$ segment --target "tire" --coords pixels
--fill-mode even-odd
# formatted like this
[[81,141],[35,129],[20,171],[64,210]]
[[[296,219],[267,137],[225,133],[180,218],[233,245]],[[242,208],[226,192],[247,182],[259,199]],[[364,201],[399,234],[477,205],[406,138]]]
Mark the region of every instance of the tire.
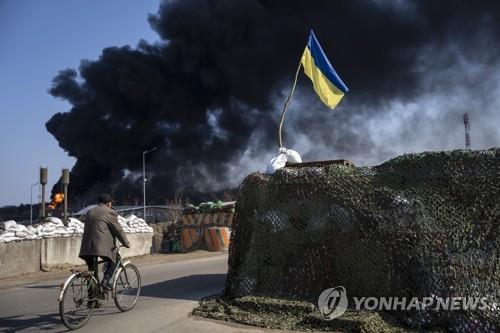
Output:
[[95,279],[91,276],[85,275],[81,273],[77,273],[71,277],[63,291],[63,295],[59,304],[59,311],[61,319],[66,327],[71,330],[77,329],[83,327],[89,320],[94,310],[95,304],[89,294],[89,290],[94,290],[98,291],[99,287]]
[[128,311],[135,307],[140,293],[141,285],[141,279],[140,274],[136,266],[132,264],[128,263],[121,267],[117,273],[113,283],[114,296],[114,300],[115,304],[119,310],[123,312]]

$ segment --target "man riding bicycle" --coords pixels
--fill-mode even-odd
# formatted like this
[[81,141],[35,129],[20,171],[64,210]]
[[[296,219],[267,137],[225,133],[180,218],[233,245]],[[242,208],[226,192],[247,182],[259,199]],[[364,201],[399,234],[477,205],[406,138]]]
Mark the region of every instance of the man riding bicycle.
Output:
[[110,279],[115,269],[116,257],[117,250],[114,243],[116,237],[125,247],[129,248],[130,244],[117,218],[117,212],[111,208],[112,202],[112,197],[108,194],[101,194],[98,199],[98,205],[86,213],[85,226],[80,250],[79,257],[85,261],[90,271],[95,271],[99,256],[105,261],[105,267],[104,276],[101,282],[102,289],[110,291],[113,288],[110,284]]

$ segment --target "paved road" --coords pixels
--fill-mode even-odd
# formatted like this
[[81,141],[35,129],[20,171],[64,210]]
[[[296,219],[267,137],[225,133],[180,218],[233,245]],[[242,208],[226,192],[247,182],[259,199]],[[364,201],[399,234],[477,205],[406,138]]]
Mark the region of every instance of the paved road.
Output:
[[[138,304],[132,311],[125,313],[119,313],[111,299],[104,307],[95,311],[92,318],[80,332],[138,332],[142,333],[149,332],[262,332],[262,330],[256,330],[233,326],[224,325],[211,321],[190,317],[190,313],[201,297],[217,293],[223,289],[227,267],[227,255],[223,254],[206,258],[166,263],[158,263],[139,265],[143,287]],[[65,331],[65,327],[60,322],[57,299],[59,291],[59,285],[65,279],[59,279],[28,285],[22,286],[0,291],[0,332],[36,332],[44,330],[59,332]]]

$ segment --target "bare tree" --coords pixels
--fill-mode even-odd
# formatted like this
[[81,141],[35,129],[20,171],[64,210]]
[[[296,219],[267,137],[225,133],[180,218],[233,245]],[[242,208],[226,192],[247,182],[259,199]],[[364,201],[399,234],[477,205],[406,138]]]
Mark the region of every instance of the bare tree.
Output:
[[168,219],[175,222],[179,220],[181,220],[180,219],[182,215],[183,201],[183,193],[181,192],[176,192],[173,198],[171,199],[166,199],[166,215]]

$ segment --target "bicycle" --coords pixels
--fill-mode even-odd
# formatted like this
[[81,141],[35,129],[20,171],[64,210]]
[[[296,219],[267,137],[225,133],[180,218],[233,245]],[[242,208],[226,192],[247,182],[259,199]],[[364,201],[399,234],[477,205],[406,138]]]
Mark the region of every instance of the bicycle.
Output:
[[98,268],[98,264],[105,262],[103,261],[97,261],[94,271],[79,271],[75,269],[71,270],[72,274],[68,278],[61,286],[61,290],[58,298],[59,304],[59,311],[62,321],[67,328],[71,330],[77,329],[82,327],[87,323],[95,309],[100,307],[108,301],[110,292],[118,309],[123,312],[128,311],[135,307],[140,293],[141,285],[141,279],[140,274],[136,266],[129,261],[123,262],[120,252],[121,244],[117,247],[117,260],[115,269],[112,276],[112,290],[109,292],[103,289],[99,283]]

